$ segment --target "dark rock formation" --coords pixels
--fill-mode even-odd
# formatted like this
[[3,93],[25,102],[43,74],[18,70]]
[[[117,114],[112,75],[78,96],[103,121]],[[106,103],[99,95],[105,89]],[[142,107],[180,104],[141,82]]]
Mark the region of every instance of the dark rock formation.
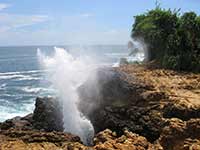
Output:
[[[154,92],[147,92],[148,90],[152,90],[152,87],[141,82],[136,79],[132,78],[126,74],[117,71],[113,69],[101,69],[97,71],[96,79],[95,83],[89,80],[79,89],[82,100],[80,102],[79,107],[81,111],[85,116],[89,118],[93,125],[96,133],[97,133],[107,128],[111,129],[117,132],[118,135],[122,135],[126,128],[131,131],[139,134],[146,137],[151,141],[153,141],[159,138],[160,132],[165,122],[164,122],[160,113],[158,110],[160,108],[152,102],[165,97],[164,93]],[[152,103],[151,105],[149,102],[150,100]]]
[[33,114],[30,114],[24,117],[15,117],[11,119],[6,120],[5,122],[1,123],[0,128],[2,130],[14,129],[25,130],[31,130],[33,129],[32,118]]
[[49,98],[47,97],[43,98],[39,98],[39,96],[36,100],[35,109],[33,115],[33,122],[34,128],[41,130],[48,131],[63,131],[63,114],[62,107],[59,101],[54,98]]
[[50,131],[63,131],[63,117],[62,108],[59,102],[59,101],[54,98],[47,97],[41,98],[38,97],[36,100],[35,109],[33,114],[30,114],[24,117],[14,117],[16,118],[9,119],[4,122],[0,124],[0,129],[3,130],[13,129],[24,130],[40,130],[49,132]]
[[130,78],[127,74],[121,73],[113,69],[109,68],[101,68],[96,71],[96,76],[88,79],[79,89],[79,93],[81,100],[79,104],[79,108],[83,114],[89,117],[90,119],[90,114],[94,114],[91,112],[97,109],[105,108],[107,106],[126,106],[130,104],[133,98],[134,98],[136,102],[141,92],[145,90],[145,88],[151,88],[146,86],[145,86],[141,83],[140,83],[135,80],[135,84],[133,85],[129,83]]
[[125,74],[119,73],[112,69],[108,68],[104,68],[102,69],[98,69],[96,73],[96,76],[94,78],[93,76],[79,88],[80,98],[82,99],[80,102],[79,107],[81,111],[84,115],[88,116],[88,115],[92,114],[92,111],[100,108],[104,108],[106,106],[114,104],[114,105],[118,105],[123,106],[128,104],[130,99],[131,94],[130,96],[129,94],[134,89],[124,80],[121,79],[127,77]]
[[[179,149],[180,143],[185,143],[189,147],[196,144],[197,145],[200,138],[199,125],[198,119],[191,121],[192,118],[200,118],[200,112],[199,114],[200,107],[194,103],[187,101],[170,99],[166,92],[157,89],[157,87],[138,79],[138,77],[129,75],[114,69],[102,69],[97,71],[96,79],[96,83],[89,80],[82,86],[80,88],[80,98],[82,98],[79,104],[79,108],[84,115],[89,118],[93,125],[96,133],[97,133],[108,128],[116,132],[118,136],[123,135],[125,130],[127,129],[132,132],[136,133],[145,137],[151,142],[160,142],[164,149]],[[173,125],[170,125],[174,117],[179,118],[182,123],[175,121],[175,130]],[[191,130],[188,127],[191,123],[192,121],[194,126],[190,126]],[[164,86],[159,84],[160,88]],[[164,73],[168,76],[168,72]]]
[[164,112],[163,116],[166,118],[178,118],[185,121],[190,119],[193,118],[200,118],[200,107],[196,107],[193,105],[186,103],[188,102],[182,103],[174,103],[172,102],[170,103],[164,107],[163,113]]

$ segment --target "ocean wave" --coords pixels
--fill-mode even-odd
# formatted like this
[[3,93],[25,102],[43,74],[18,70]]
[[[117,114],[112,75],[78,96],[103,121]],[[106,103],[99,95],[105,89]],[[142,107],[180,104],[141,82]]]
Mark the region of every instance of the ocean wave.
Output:
[[[128,62],[130,63],[135,62],[142,62],[144,60],[145,56],[143,53],[138,53],[134,56],[128,56],[122,57],[120,58],[125,58],[127,61]],[[119,67],[120,65],[120,59],[118,61],[112,64],[112,67]]]
[[[1,113],[0,114],[0,122],[2,122],[8,119],[10,119],[17,116],[24,116],[30,113],[34,110],[34,103],[29,103],[31,104],[23,104],[21,105],[20,103],[20,107],[18,106],[19,107],[14,107],[0,106]],[[21,108],[19,109],[16,108]]]
[[3,95],[2,93],[0,97],[15,97],[15,95],[8,94],[4,93]]
[[23,57],[18,57],[12,58],[14,57],[8,58],[0,58],[0,62],[11,61],[21,61],[24,60],[22,61],[27,60],[33,59],[32,60],[37,59],[37,57],[32,57],[34,56],[29,57],[25,57],[21,56]]
[[24,78],[25,76],[26,75],[17,74],[13,74],[11,75],[0,75],[0,79],[11,79],[20,78]]
[[[0,103],[4,105],[3,106],[7,105],[7,106],[11,103],[9,101],[4,99],[0,98]],[[0,105],[0,107],[1,107],[1,106]]]
[[7,74],[5,75],[0,75],[0,79],[5,80],[12,79],[21,81],[24,80],[39,80],[42,78],[38,77],[34,77],[30,75],[16,74]]
[[29,86],[21,88],[24,92],[31,93],[37,93],[43,91],[48,91],[49,89],[41,87],[27,87]]
[[8,84],[4,83],[0,85],[0,89],[4,89],[7,85]]
[[123,57],[128,56],[128,53],[105,53],[104,55],[111,58],[117,58],[115,57],[119,58],[117,57]]
[[30,70],[28,71],[12,72],[1,72],[0,75],[0,79],[4,80],[13,79],[21,81],[26,80],[40,80],[41,78],[41,73],[43,73],[47,71],[48,70]]
[[138,53],[134,56],[130,56],[126,57],[127,61],[130,62],[136,62],[134,61],[142,62],[143,61],[145,57],[144,53]]
[[22,77],[24,78],[19,78],[18,81],[31,80],[40,80],[42,78],[38,77],[26,76]]
[[17,72],[19,71],[13,72],[0,72],[0,76],[3,75],[14,75],[23,74],[34,73],[38,73],[46,71],[44,70],[31,70],[27,71],[23,71]]

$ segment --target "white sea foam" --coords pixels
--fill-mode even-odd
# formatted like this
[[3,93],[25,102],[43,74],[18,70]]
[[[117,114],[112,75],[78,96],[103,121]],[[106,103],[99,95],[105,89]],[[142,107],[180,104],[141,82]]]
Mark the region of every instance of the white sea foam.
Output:
[[33,87],[27,86],[22,88],[21,88],[24,92],[31,93],[45,92],[49,91],[53,91],[54,90],[50,88],[38,87]]
[[24,77],[24,75],[21,75],[16,74],[12,75],[2,75],[1,74],[0,79],[11,79]]
[[[0,122],[2,122],[8,119],[10,119],[17,116],[22,116],[20,117],[24,116],[33,111],[34,107],[34,104],[32,103],[30,104],[23,104],[19,106],[17,107],[19,108],[8,106],[10,107],[4,106],[0,106],[1,113],[0,114]],[[9,102],[5,100],[3,100],[1,101],[5,103],[7,102],[9,106]]]
[[12,79],[21,81],[22,80],[40,80],[40,78],[38,77],[34,77],[31,75],[25,75],[18,73],[14,74],[9,73],[5,74],[0,74],[0,78],[1,80],[5,80]]
[[135,61],[139,62],[142,62],[144,60],[145,56],[145,54],[143,53],[138,53],[136,54],[134,55],[136,56],[130,56],[126,57],[127,61],[130,62],[137,62]]
[[42,78],[39,77],[27,76],[28,75],[24,76],[21,78],[17,79],[18,81],[29,80],[40,80]]
[[[121,58],[125,58],[127,61],[127,62],[131,63],[138,62],[142,62],[144,60],[145,56],[145,54],[143,53],[139,53],[135,54],[135,56],[126,56]],[[113,63],[112,67],[119,67],[120,65],[120,58],[117,62]]]
[[20,74],[33,73],[38,73],[46,71],[44,70],[31,70],[27,71],[22,71],[18,72],[20,71],[12,72],[0,72],[0,76],[3,75],[16,75]]
[[128,53],[105,53],[106,56],[112,58],[116,58],[128,56]]

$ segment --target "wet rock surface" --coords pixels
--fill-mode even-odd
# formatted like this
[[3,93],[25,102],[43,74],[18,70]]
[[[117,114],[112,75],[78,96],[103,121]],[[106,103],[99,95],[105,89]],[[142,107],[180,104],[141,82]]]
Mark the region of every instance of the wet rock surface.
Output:
[[64,130],[63,125],[63,114],[62,107],[61,103],[57,99],[49,97],[50,98],[46,97],[42,98],[38,97],[36,100],[35,109],[33,115],[33,122],[34,128],[41,130],[48,131],[62,131]]

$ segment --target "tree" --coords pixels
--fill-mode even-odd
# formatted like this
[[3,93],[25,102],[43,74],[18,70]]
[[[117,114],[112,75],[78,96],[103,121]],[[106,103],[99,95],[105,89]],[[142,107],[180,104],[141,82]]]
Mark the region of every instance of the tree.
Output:
[[155,60],[159,63],[161,67],[179,70],[192,71],[196,71],[200,72],[200,16],[198,16],[193,12],[189,12],[185,13],[181,16],[179,13],[180,10],[176,10],[172,11],[170,9],[166,10],[161,8],[158,4],[155,9],[148,11],[147,13],[135,16],[135,21],[133,25],[132,34],[132,38],[139,37],[144,39],[148,44],[149,54],[149,61]]

